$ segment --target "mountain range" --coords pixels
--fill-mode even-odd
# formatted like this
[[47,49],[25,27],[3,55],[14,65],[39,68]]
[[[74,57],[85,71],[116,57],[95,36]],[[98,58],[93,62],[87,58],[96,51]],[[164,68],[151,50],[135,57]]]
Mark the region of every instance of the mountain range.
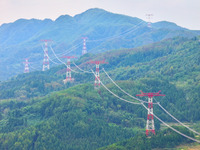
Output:
[[[43,56],[42,39],[50,39],[53,41],[49,43],[50,44],[59,58],[63,55],[73,55],[80,56],[82,49],[82,41],[81,37],[88,37],[87,42],[87,49],[89,53],[94,53],[94,54],[110,50],[117,49],[132,48],[160,41],[164,39],[180,36],[185,37],[192,37],[200,35],[200,31],[194,31],[183,28],[171,22],[164,21],[153,23],[151,28],[148,27],[146,22],[138,18],[109,12],[102,9],[94,8],[72,17],[68,15],[62,15],[54,21],[49,19],[42,20],[32,19],[28,20],[24,19],[20,19],[12,23],[4,24],[0,26],[0,59],[1,61],[0,66],[1,72],[0,79],[5,80],[13,76],[23,72],[24,66],[23,62],[25,58],[29,58],[33,70],[41,70],[42,66]],[[49,65],[54,66],[59,62],[55,60],[55,57],[49,46],[49,57],[57,63],[52,63]]]

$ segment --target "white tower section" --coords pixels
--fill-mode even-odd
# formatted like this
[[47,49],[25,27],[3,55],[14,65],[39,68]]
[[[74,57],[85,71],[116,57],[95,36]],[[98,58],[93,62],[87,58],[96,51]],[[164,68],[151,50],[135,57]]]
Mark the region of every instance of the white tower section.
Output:
[[82,37],[83,41],[83,46],[82,55],[86,54],[87,53],[86,42],[87,37]]
[[150,28],[152,27],[151,24],[151,20],[153,16],[153,14],[146,14],[146,15],[148,22],[147,26]]
[[155,133],[154,119],[153,110],[153,97],[148,97],[148,113],[147,117],[146,132],[147,137],[149,135],[149,131],[153,133],[154,135]]
[[44,41],[45,43],[44,53],[43,66],[42,71],[45,71],[46,69],[50,69],[49,62],[48,49],[48,44],[46,40]]
[[28,58],[26,58],[24,63],[25,63],[24,73],[29,73],[29,66],[28,63],[29,65]]

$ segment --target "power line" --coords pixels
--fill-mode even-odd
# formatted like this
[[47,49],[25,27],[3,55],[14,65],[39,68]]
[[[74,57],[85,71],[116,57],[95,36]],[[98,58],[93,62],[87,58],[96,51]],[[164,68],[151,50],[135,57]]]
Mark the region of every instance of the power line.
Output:
[[200,135],[200,133],[192,129],[186,125],[184,124],[172,115],[162,106],[160,105],[162,104],[158,103],[158,106],[163,110],[175,120],[183,126],[190,130],[191,131],[199,135]]
[[[158,102],[154,104],[158,104],[160,108],[161,108],[169,115],[175,120],[183,126],[190,130],[191,131],[199,135],[200,135],[200,133],[199,133],[196,131],[190,128],[177,119],[172,115],[165,109],[164,110],[164,106],[163,108],[159,102]],[[144,103],[147,101],[143,101],[131,95],[125,91],[120,87],[119,88],[119,84],[118,86],[107,73],[103,67],[103,70],[105,73],[114,84],[123,92],[134,99]]]
[[135,25],[129,29],[117,35],[103,38],[102,39],[94,40],[88,40],[88,42],[96,42],[101,41],[114,39],[122,36],[125,34],[127,34],[134,31],[139,28],[139,25],[143,24],[146,22],[142,21],[140,22],[136,25]]
[[[104,41],[109,40],[107,41],[112,40],[116,38],[119,38],[125,35],[126,34],[131,33],[138,29],[139,28],[139,24],[143,23],[145,22],[140,22],[137,26],[136,24],[136,28],[135,26],[133,27],[132,26],[131,30],[124,34],[125,33],[122,33],[118,35],[110,37],[103,38],[98,40],[93,40],[89,41],[88,39],[88,42],[93,42]],[[99,46],[92,49],[87,50],[88,52],[94,50],[98,48]],[[133,28],[135,29],[132,30],[132,28]]]
[[[126,102],[129,103],[134,104],[141,105],[141,103],[132,102],[124,99],[120,97],[114,93],[105,86],[102,81],[98,79],[101,84],[101,86],[102,84],[104,88],[113,95],[121,100]],[[95,77],[96,79],[97,77],[93,70],[91,70]]]
[[[147,103],[149,102],[145,101],[138,99],[138,98],[131,95],[125,91],[118,85],[114,82],[114,81],[108,74],[103,67],[104,74],[105,73],[106,74],[108,78],[112,81],[113,85],[114,83],[115,85],[116,86],[123,92],[134,99],[139,101],[143,103]],[[159,104],[157,103],[152,103],[155,104]]]
[[[186,135],[172,127],[166,123],[154,114],[155,117],[166,126],[168,127],[177,133],[187,138],[196,142],[200,143],[200,141],[191,137]],[[148,109],[142,102],[143,107],[148,110]]]
[[[154,115],[158,120],[171,129],[177,133],[187,138],[196,142],[200,143],[200,141],[193,138],[182,133],[169,125],[162,120],[154,114]],[[129,101],[121,98],[117,95],[115,94],[106,87],[102,82],[103,81],[100,81],[101,83],[104,87],[105,88],[112,94],[116,97],[126,102],[131,103],[133,103]],[[143,104],[145,103],[135,103],[138,104],[142,104],[145,109],[148,110],[148,108]],[[96,76],[93,71],[92,69],[93,74]]]
[[[54,61],[52,61],[54,60],[50,58],[48,54],[47,58],[48,56],[49,60],[55,64],[60,64],[58,63]],[[44,53],[45,51],[43,45],[42,46]]]
[[[73,51],[79,46],[83,43],[80,42],[76,45],[75,45],[61,53],[57,54],[58,57],[59,55],[59,57],[63,55],[66,55]],[[72,42],[71,41],[71,43],[72,43]]]
[[74,61],[72,62],[75,66],[76,67],[81,71],[85,73],[91,73],[93,72],[87,71],[86,71],[82,69],[77,65],[76,65]]
[[[55,52],[51,46],[50,47],[50,48],[54,55],[57,59],[58,60],[67,67],[69,66],[59,58],[55,53]],[[83,72],[78,72],[72,69],[70,70],[76,73],[81,73]]]

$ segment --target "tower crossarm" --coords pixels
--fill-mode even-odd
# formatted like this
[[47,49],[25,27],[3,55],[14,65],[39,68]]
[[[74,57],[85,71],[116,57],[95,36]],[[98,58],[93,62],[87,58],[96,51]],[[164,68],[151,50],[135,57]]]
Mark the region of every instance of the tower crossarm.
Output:
[[48,39],[42,39],[39,41],[46,42],[52,42],[52,40]]
[[77,58],[74,56],[63,56],[60,58],[68,58],[66,59]]
[[86,63],[97,64],[108,64],[108,62],[105,62],[105,58],[104,60],[97,61],[93,60],[95,61],[91,60],[88,62]]
[[142,97],[146,96],[150,97],[159,96],[166,96],[164,94],[160,94],[161,91],[159,91],[156,93],[145,93],[142,91],[141,90],[141,94],[137,94],[136,96],[141,96]]

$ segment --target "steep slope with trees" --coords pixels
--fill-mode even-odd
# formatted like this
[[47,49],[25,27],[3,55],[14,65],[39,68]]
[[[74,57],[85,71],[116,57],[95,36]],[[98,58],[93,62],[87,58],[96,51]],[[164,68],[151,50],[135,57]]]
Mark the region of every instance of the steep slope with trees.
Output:
[[[89,84],[85,84],[83,85],[78,85],[63,91],[58,92],[42,98],[35,98],[28,101],[2,101],[0,108],[1,112],[0,145],[1,149],[56,149],[54,148],[63,149],[94,149],[111,144],[115,142],[130,138],[144,131],[146,115],[147,115],[146,110],[140,105],[134,105],[118,100],[102,87],[101,92],[94,90],[93,86]],[[184,103],[184,99],[181,98],[180,91],[177,91],[174,86],[166,82],[146,79],[142,81],[134,82],[127,82],[125,81],[118,84],[123,88],[126,88],[127,91],[131,93],[138,93],[141,88],[145,88],[151,84],[154,88],[158,87],[162,88],[164,92],[168,90],[173,91],[179,99],[179,103]],[[119,95],[123,95],[112,86],[108,85],[110,89]],[[163,112],[157,109],[156,108],[155,113],[162,115],[166,118]],[[158,131],[160,124],[156,119],[156,128]],[[121,96],[131,101],[131,99],[123,96]],[[174,102],[170,102],[171,106]]]
[[[62,81],[65,75],[64,69],[65,65],[53,68],[45,72],[35,72],[28,74],[23,74],[13,78],[9,81],[0,83],[0,90],[1,102],[0,109],[0,148],[5,149],[55,149],[55,147],[59,149],[96,149],[138,135],[133,140],[129,140],[122,144],[117,144],[110,146],[116,148],[126,148],[133,144],[138,140],[151,145],[151,139],[140,139],[144,137],[137,134],[144,133],[147,112],[141,105],[134,105],[121,101],[112,95],[102,87],[99,92],[93,89],[94,76],[91,74],[75,74],[75,83],[63,85]],[[156,92],[160,90],[167,95],[163,98],[156,99],[164,107],[181,121],[193,123],[199,121],[199,90],[200,86],[199,77],[199,61],[200,56],[199,49],[200,46],[198,37],[190,39],[184,38],[175,38],[137,48],[116,50],[102,53],[97,55],[88,54],[75,61],[82,69],[87,70],[95,67],[86,63],[89,59],[97,60],[105,58],[110,63],[103,66],[108,73],[117,83],[123,89],[134,96],[142,91],[147,92]],[[184,142],[189,142],[185,139],[180,137],[168,130],[158,133],[157,142],[155,148],[162,148],[159,140],[165,140],[180,139],[173,145],[178,145]],[[110,82],[106,75],[101,72],[101,78],[108,88],[118,95],[128,100],[133,101]],[[153,112],[167,122],[175,122],[167,115],[155,104]],[[156,130],[160,129],[160,123],[155,119]],[[160,138],[165,132],[167,137]],[[180,130],[188,134],[184,129],[180,128]],[[162,146],[169,147],[166,142]]]

